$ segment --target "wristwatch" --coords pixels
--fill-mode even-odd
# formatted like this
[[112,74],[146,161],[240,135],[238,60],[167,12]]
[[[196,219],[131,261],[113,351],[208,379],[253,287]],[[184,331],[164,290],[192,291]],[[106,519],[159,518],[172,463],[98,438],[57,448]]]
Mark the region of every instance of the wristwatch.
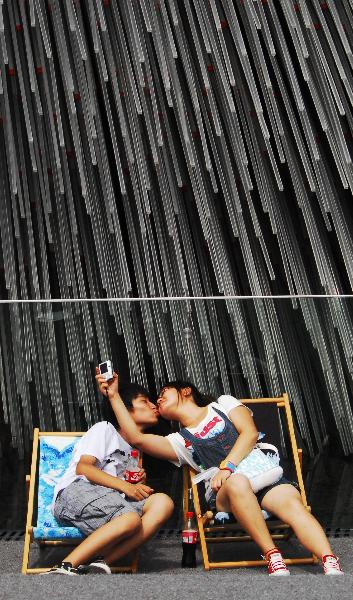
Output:
[[221,470],[228,470],[232,473],[236,472],[237,468],[237,466],[232,463],[232,462],[225,459],[220,463],[219,468]]

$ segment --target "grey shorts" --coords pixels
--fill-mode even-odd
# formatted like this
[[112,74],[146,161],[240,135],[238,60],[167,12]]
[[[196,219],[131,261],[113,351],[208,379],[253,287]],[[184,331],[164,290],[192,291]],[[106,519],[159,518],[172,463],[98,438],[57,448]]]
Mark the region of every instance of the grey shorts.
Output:
[[82,479],[73,482],[60,492],[56,499],[53,512],[56,519],[64,525],[69,526],[77,527],[83,534],[87,536],[100,527],[112,519],[127,513],[135,512],[141,516],[145,501],[132,501],[123,497],[121,493],[113,489],[98,485]]

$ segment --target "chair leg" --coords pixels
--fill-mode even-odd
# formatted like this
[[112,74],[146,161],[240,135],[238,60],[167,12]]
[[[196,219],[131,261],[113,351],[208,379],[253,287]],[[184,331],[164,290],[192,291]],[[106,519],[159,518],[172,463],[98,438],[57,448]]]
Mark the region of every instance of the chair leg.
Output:
[[201,549],[202,556],[205,570],[209,570],[210,566],[209,565],[209,561],[207,545],[205,537],[204,526],[204,519],[202,515],[199,497],[198,490],[196,485],[192,483],[192,488],[194,505],[197,518],[199,537]]
[[30,530],[26,529],[23,554],[22,570],[22,574],[27,574],[28,570],[29,559],[30,553],[31,535]]

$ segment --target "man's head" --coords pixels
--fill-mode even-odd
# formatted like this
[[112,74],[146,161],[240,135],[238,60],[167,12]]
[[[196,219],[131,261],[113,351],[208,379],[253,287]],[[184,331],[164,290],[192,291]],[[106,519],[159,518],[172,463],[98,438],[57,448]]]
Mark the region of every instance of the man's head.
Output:
[[[158,408],[151,402],[149,394],[146,388],[135,383],[129,383],[125,384],[119,383],[119,393],[125,405],[135,422],[143,429],[156,425],[158,421]],[[117,426],[116,418],[109,402],[107,400],[103,406],[103,418],[111,423],[115,426]]]

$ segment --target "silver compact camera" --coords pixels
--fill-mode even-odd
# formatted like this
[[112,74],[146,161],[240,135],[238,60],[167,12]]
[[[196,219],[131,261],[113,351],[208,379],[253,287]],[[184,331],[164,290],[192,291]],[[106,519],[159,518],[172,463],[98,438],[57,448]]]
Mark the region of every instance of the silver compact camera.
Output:
[[113,369],[112,362],[109,360],[99,364],[99,369],[100,373],[106,380],[107,381],[111,380],[113,377]]

